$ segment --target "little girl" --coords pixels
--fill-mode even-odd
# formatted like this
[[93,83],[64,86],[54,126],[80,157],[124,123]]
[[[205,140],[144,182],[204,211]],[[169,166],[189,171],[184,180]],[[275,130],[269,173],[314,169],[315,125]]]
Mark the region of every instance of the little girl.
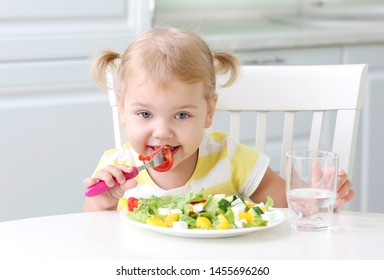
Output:
[[[269,161],[268,157],[256,150],[236,142],[226,134],[221,132],[206,133],[205,129],[211,126],[217,99],[216,90],[216,74],[228,74],[228,81],[223,86],[229,86],[236,80],[239,69],[239,63],[236,56],[228,52],[220,52],[212,53],[206,43],[194,33],[174,28],[153,28],[132,41],[123,55],[110,51],[103,52],[95,62],[93,70],[94,78],[99,85],[105,88],[105,73],[108,66],[117,67],[117,96],[121,121],[126,129],[129,142],[119,148],[106,151],[102,157],[92,177],[84,179],[84,186],[88,187],[102,180],[110,187],[108,191],[85,200],[83,211],[114,210],[120,197],[143,197],[181,194],[202,187],[209,193],[236,194],[256,202],[265,201],[267,195],[273,198],[275,207],[287,207],[284,180],[268,167]],[[122,172],[132,172],[131,166],[138,166],[142,164],[137,155],[148,155],[164,144],[172,150],[174,161],[172,168],[166,172],[159,172],[153,169],[142,170],[135,179],[126,180]],[[354,198],[354,192],[345,172],[339,171],[337,206]]]

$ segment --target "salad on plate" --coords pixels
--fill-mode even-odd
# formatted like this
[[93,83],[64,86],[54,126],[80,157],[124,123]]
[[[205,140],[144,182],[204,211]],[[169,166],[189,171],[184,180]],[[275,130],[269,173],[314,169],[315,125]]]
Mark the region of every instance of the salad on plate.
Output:
[[254,203],[243,199],[236,195],[227,196],[223,194],[208,195],[204,194],[204,189],[202,188],[186,194],[171,196],[161,196],[163,197],[152,196],[148,198],[120,198],[117,210],[123,211],[127,218],[133,221],[154,226],[164,227],[178,229],[222,230],[258,227],[265,227],[274,222],[276,218],[273,209],[273,201],[271,197],[267,197],[266,203]]

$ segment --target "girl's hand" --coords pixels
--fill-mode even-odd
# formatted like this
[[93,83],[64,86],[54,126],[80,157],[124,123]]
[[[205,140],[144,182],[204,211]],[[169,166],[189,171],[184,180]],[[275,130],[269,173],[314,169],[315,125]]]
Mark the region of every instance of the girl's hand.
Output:
[[340,169],[338,175],[338,182],[336,202],[335,201],[334,209],[336,209],[341,205],[350,201],[354,198],[355,194],[355,193],[352,188],[352,184],[348,177],[346,173],[343,169]]
[[[135,180],[128,180],[124,177],[123,172],[129,173],[132,172],[132,168],[124,165],[110,165],[102,169],[98,170],[92,178],[87,178],[83,181],[83,185],[87,188],[101,181],[105,182],[109,188],[108,190],[101,194],[94,197],[87,197],[82,211],[115,210],[116,209],[119,198],[123,196],[124,192],[128,189],[136,187],[137,183]],[[117,183],[114,183],[116,179]]]

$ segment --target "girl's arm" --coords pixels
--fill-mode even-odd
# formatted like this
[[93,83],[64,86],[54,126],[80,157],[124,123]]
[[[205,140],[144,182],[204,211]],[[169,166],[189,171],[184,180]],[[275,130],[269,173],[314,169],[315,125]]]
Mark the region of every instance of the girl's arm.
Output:
[[274,203],[274,207],[279,208],[286,208],[287,206],[285,180],[278,176],[269,166],[264,176],[255,192],[250,197],[253,202],[258,203],[262,201],[266,203],[266,197],[269,196],[273,199]]

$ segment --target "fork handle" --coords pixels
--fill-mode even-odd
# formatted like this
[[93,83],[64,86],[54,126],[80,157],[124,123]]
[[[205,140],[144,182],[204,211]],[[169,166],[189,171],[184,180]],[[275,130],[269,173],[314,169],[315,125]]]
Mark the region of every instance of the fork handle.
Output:
[[[108,190],[109,188],[105,182],[103,181],[101,181],[87,188],[85,195],[87,197],[92,197],[100,194]],[[137,168],[138,167],[133,166],[132,169],[133,170],[129,173],[123,172],[124,177],[128,180],[128,179],[132,179],[136,177],[137,176],[139,172]],[[118,185],[118,183],[116,179],[114,178],[115,185]]]

